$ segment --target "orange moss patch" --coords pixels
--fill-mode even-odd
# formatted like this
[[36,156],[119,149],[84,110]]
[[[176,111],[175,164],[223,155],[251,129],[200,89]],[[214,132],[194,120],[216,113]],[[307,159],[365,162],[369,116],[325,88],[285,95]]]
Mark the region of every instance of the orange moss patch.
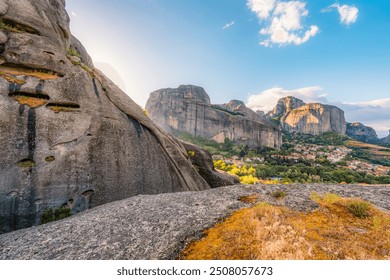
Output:
[[6,73],[0,71],[0,77],[6,80],[11,83],[16,83],[14,84],[22,85],[26,83],[27,82],[21,79],[19,79],[11,75],[7,75]]
[[56,113],[63,112],[71,112],[75,111],[81,107],[77,104],[73,103],[49,103],[51,104],[47,104],[46,107]]
[[370,205],[368,218],[358,218],[349,211],[348,206],[355,202],[362,200],[341,198],[330,194],[323,197],[318,196],[316,200],[320,206],[318,210],[308,213],[297,212],[283,207],[277,207],[262,203],[252,208],[239,210],[223,222],[210,229],[205,231],[206,237],[199,241],[191,243],[180,255],[180,259],[310,259],[314,260],[341,259],[390,259],[390,215],[380,211]]
[[44,105],[48,102],[49,98],[48,96],[44,95],[36,95],[28,93],[16,93],[10,95],[12,99],[13,99],[22,105],[27,105],[32,108],[37,108]]
[[46,80],[56,79],[60,77],[60,75],[52,71],[41,69],[33,69],[20,67],[0,65],[0,70],[4,75],[11,76],[9,75],[18,76],[28,76],[35,77],[39,79]]
[[31,168],[35,166],[35,162],[33,160],[29,159],[26,159],[19,161],[17,164],[18,167],[23,168]]
[[258,198],[258,196],[256,195],[252,195],[248,196],[243,196],[238,199],[240,201],[244,203],[247,203],[252,204],[256,202],[257,202]]

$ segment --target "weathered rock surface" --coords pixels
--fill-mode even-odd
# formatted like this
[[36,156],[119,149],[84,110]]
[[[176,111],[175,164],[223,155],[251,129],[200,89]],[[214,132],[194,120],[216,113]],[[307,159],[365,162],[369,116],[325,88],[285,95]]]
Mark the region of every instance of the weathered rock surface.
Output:
[[304,105],[306,104],[301,100],[301,99],[290,96],[286,96],[288,97],[280,98],[278,101],[276,107],[270,112],[266,114],[272,118],[272,117],[285,115],[287,113]]
[[347,126],[346,135],[356,140],[369,143],[375,143],[379,140],[375,130],[373,128],[366,126],[359,122],[354,122],[356,123],[347,123]]
[[271,147],[280,147],[281,143],[281,132],[277,127],[267,121],[261,119],[261,117],[241,103],[236,106],[234,111],[230,110],[224,105],[211,105],[209,97],[203,88],[190,85],[182,85],[175,89],[162,89],[151,93],[146,105],[150,118],[166,131],[171,133],[176,131],[187,132],[193,135],[222,142],[227,138],[239,144],[243,144],[252,147],[266,146]]
[[199,173],[206,181],[210,186],[212,188],[237,184],[241,182],[238,177],[229,174],[225,172],[216,170],[214,167],[213,160],[210,154],[205,150],[197,146],[187,142],[181,141],[187,152],[187,154],[193,164]]
[[[84,48],[69,32],[69,18],[65,10],[65,0],[33,0],[8,1],[0,0],[0,9],[2,28],[0,38],[4,37],[0,49],[0,141],[2,145],[0,152],[0,233],[39,224],[43,211],[48,208],[57,208],[65,204],[74,213],[99,205],[128,197],[145,194],[208,189],[208,184],[198,173],[187,157],[186,150],[180,142],[157,127],[130,98],[93,66],[92,62]],[[81,58],[77,58],[69,51],[76,48]]]
[[390,132],[389,130],[389,135],[386,137],[380,139],[379,142],[382,144],[390,144]]
[[296,132],[315,135],[324,133],[325,132],[336,132],[340,134],[346,134],[346,123],[343,111],[336,106],[320,104],[321,103],[312,103],[306,104],[300,99],[292,97],[286,97],[280,99],[274,110],[268,113],[267,116],[280,122],[280,127],[285,131],[292,132]]
[[[239,197],[255,194],[259,195],[259,200],[276,205],[284,205],[292,209],[302,211],[310,211],[318,207],[309,197],[313,191],[323,194],[329,192],[338,194],[344,197],[360,197],[384,209],[390,210],[390,186],[316,185],[265,185],[245,186],[237,185],[197,192],[187,192],[134,197],[104,205],[86,211],[69,218],[56,222],[0,235],[0,259],[174,259],[178,257],[178,253],[191,241],[202,236],[203,230],[210,227],[237,209],[250,206],[239,201]],[[286,197],[280,201],[275,199],[269,194],[277,190],[281,190],[287,193]]]
[[335,106],[319,104],[320,103],[310,103],[312,104],[307,104],[291,111],[282,117],[281,120],[282,129],[287,131],[294,132],[299,132],[307,134],[321,134],[325,132],[336,132],[340,134],[345,134],[346,130],[346,124],[343,111]]

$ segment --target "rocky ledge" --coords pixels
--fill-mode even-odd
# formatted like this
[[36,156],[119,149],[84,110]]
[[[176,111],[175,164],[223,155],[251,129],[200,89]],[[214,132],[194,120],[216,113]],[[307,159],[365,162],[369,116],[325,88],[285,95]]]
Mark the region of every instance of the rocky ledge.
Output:
[[[326,185],[264,185],[248,186],[238,185],[197,192],[187,192],[152,195],[142,195],[100,206],[83,212],[64,220],[0,235],[0,259],[175,259],[188,242],[201,237],[204,229],[208,228],[238,209],[251,206],[240,201],[240,197],[257,194],[260,200],[276,205],[284,205],[294,210],[307,211],[314,210],[318,206],[308,198],[312,192],[325,193],[329,192],[338,194],[344,197],[359,197],[368,201],[386,211],[390,210],[390,186]],[[277,200],[269,194],[277,190],[283,190],[287,195],[283,200]]]

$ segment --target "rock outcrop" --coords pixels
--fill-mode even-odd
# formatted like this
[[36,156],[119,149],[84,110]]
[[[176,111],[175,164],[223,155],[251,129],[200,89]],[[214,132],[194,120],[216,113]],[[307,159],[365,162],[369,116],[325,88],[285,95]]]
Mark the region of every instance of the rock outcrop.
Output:
[[359,122],[354,122],[356,123],[347,123],[347,126],[346,135],[354,139],[362,142],[371,143],[377,143],[378,141],[379,140],[375,130],[373,128],[366,126]]
[[379,142],[382,144],[390,145],[390,129],[389,131],[389,135],[386,137],[379,139]]
[[210,154],[205,150],[189,142],[181,141],[185,148],[188,156],[195,167],[199,173],[206,181],[210,186],[212,188],[237,184],[241,183],[237,176],[231,175],[225,172],[216,170],[214,167],[213,160]]
[[281,132],[277,127],[266,120],[262,119],[258,114],[248,108],[241,101],[233,101],[229,104],[219,105],[211,105],[209,96],[203,88],[190,85],[182,85],[175,89],[168,88],[155,91],[151,93],[146,105],[150,118],[166,131],[170,133],[179,131],[183,132],[187,132],[193,135],[222,142],[227,138],[239,144],[243,144],[252,147],[266,146],[278,148],[281,144]]
[[285,115],[287,113],[304,105],[306,104],[300,99],[290,96],[286,96],[288,97],[280,98],[277,103],[277,104],[273,110],[266,114],[271,118]]
[[130,98],[93,66],[92,62],[84,48],[69,32],[69,18],[65,10],[65,0],[32,0],[8,1],[0,0],[0,141],[2,145],[0,152],[0,233],[39,224],[41,215],[46,209],[64,206],[70,208],[73,214],[95,206],[141,194],[153,194],[170,192],[203,190],[210,188],[187,157],[187,151],[180,142],[157,127]]
[[[173,193],[134,197],[100,206],[63,220],[39,226],[0,235],[0,260],[28,260],[32,259],[45,260],[130,260],[177,259],[181,250],[190,242],[204,236],[204,230],[213,226],[238,209],[251,206],[240,201],[241,197],[257,195],[260,201],[275,205],[281,205],[297,211],[313,211],[319,206],[309,198],[314,191],[319,194],[334,193],[344,197],[359,197],[366,200],[383,209],[390,210],[389,186],[333,185],[326,184],[304,185],[293,185],[254,185],[250,187],[240,185],[225,187],[198,192],[190,192]],[[270,194],[276,191],[282,191],[287,194],[284,199],[276,199]]]
[[274,110],[268,113],[267,116],[272,119],[279,122],[282,130],[290,132],[296,132],[315,135],[327,132],[336,132],[340,134],[346,134],[346,123],[343,111],[336,106],[320,104],[321,103],[312,103],[306,104],[300,99],[292,97],[286,97],[280,99]]

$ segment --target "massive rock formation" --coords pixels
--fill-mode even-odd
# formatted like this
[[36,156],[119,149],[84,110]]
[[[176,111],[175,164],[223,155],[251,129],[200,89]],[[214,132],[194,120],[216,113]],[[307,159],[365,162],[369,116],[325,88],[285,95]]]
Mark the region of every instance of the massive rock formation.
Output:
[[182,85],[175,89],[168,88],[155,91],[151,93],[146,105],[146,109],[149,113],[150,118],[168,132],[184,131],[192,134],[192,135],[214,140],[218,142],[223,142],[226,137],[239,144],[243,144],[252,147],[264,146],[273,147],[279,147],[281,144],[281,131],[274,125],[265,120],[248,108],[241,102],[236,101],[231,104],[236,109],[231,111],[229,105],[211,105],[209,96],[203,88],[190,85]]
[[280,98],[277,103],[277,104],[273,110],[267,114],[270,118],[275,117],[282,116],[291,111],[304,105],[306,104],[300,99],[290,96],[286,96],[288,97]]
[[297,132],[314,135],[333,131],[342,134],[346,134],[346,123],[343,111],[335,106],[316,103],[305,104],[302,100],[292,97],[286,97],[280,99],[275,109],[267,114],[268,117],[280,122],[280,125],[283,130],[290,132]]
[[92,62],[82,45],[69,32],[69,18],[65,10],[65,0],[30,0],[8,1],[0,0],[0,7],[0,156],[0,233],[38,224],[45,209],[66,206],[74,213],[105,203],[140,194],[154,194],[158,193],[208,189],[209,185],[199,174],[188,158],[186,150],[180,142],[158,128],[130,98],[100,72],[93,68]]
[[375,143],[379,140],[375,130],[373,128],[366,126],[359,122],[354,122],[356,123],[347,123],[347,126],[346,135],[356,140],[369,143]]

